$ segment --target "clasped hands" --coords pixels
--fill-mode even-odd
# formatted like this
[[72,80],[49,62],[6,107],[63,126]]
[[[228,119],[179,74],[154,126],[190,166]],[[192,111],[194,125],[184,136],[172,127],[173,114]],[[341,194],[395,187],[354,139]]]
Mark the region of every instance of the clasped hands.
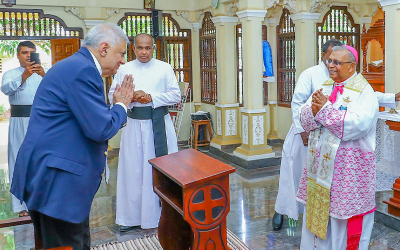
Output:
[[113,103],[121,102],[125,104],[127,108],[130,104],[132,102],[138,102],[144,104],[148,103],[152,101],[152,97],[148,94],[141,90],[135,91],[134,92],[135,86],[133,83],[133,79],[132,75],[125,75],[124,79],[121,85],[117,84],[116,87],[115,91],[113,95]]
[[152,101],[152,99],[150,95],[141,90],[137,90],[139,91],[135,91],[132,100],[132,102],[138,102],[144,104],[148,103]]
[[322,88],[315,91],[312,96],[312,110],[314,117],[325,104],[329,99],[329,96],[323,94],[322,92]]

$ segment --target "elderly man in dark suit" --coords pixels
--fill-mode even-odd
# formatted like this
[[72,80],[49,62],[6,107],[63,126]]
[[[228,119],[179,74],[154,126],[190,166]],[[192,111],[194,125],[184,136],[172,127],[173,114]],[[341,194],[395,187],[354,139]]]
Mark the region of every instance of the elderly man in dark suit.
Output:
[[100,24],[89,31],[85,39],[83,47],[75,54],[55,64],[47,73],[37,91],[31,113],[31,118],[25,139],[19,151],[16,162],[11,191],[21,202],[25,201],[30,212],[36,231],[42,240],[44,249],[65,246],[72,246],[74,250],[79,249],[90,249],[89,215],[91,204],[100,184],[107,154],[107,141],[117,133],[127,120],[127,107],[132,100],[134,88],[132,76],[126,75],[121,85],[114,94],[114,104],[111,109],[105,104],[102,76],[106,77],[116,73],[120,65],[125,63],[126,46],[129,41],[125,34],[116,24]]

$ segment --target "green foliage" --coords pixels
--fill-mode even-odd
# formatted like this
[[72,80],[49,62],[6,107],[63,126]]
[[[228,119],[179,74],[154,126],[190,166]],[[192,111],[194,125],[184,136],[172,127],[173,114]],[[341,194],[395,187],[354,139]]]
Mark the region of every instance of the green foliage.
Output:
[[6,234],[5,237],[7,243],[6,244],[4,247],[5,250],[14,250],[15,248],[14,234]]
[[20,41],[14,40],[0,40],[0,57],[12,57],[15,55],[17,46],[18,46],[19,42]]
[[[17,47],[20,41],[21,40],[0,40],[0,57],[6,57],[10,58],[14,56],[17,52]],[[47,53],[47,55],[50,55],[51,49],[51,41],[49,40],[34,40],[33,43]]]
[[47,55],[50,55],[51,47],[51,41],[49,40],[41,40],[39,41],[33,41],[36,45],[40,47],[43,51],[45,51]]
[[0,115],[4,114],[6,111],[4,104],[1,104],[0,107]]

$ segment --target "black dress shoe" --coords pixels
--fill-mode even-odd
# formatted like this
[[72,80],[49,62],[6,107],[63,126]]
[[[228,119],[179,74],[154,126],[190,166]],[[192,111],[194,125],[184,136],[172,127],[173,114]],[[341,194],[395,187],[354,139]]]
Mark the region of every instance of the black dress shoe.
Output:
[[120,226],[120,232],[126,232],[132,230],[138,226]]
[[273,228],[274,231],[277,231],[281,229],[283,223],[284,217],[283,215],[276,212],[275,213],[272,220]]

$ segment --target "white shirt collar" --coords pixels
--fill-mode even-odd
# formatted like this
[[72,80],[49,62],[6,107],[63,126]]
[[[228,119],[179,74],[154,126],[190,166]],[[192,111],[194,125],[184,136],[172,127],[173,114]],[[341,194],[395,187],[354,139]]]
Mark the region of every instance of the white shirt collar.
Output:
[[138,65],[142,67],[149,67],[153,64],[154,60],[154,58],[152,58],[149,62],[145,63],[143,63],[136,59],[137,60],[135,60]]
[[89,51],[93,59],[97,69],[98,69],[100,76],[102,76],[102,69],[100,64],[98,60],[90,50]]

